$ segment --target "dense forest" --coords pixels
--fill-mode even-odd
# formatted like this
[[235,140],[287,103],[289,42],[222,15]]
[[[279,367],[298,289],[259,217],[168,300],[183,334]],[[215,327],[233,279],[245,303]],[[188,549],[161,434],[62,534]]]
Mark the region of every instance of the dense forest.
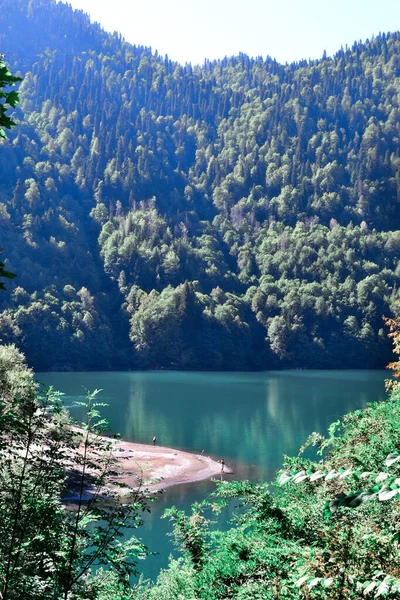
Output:
[[39,370],[158,368],[216,369],[323,368],[371,368],[385,366],[391,355],[381,315],[394,316],[399,295],[400,213],[400,33],[384,34],[340,51],[332,58],[281,65],[271,58],[251,58],[243,54],[197,66],[177,64],[148,48],[129,45],[117,34],[108,34],[81,12],[53,0],[1,0],[0,48],[13,72],[23,77],[20,89],[21,103],[13,117],[19,124],[0,145],[0,241],[6,268],[18,275],[0,298],[0,330],[3,343],[14,342],[26,353],[29,363]]

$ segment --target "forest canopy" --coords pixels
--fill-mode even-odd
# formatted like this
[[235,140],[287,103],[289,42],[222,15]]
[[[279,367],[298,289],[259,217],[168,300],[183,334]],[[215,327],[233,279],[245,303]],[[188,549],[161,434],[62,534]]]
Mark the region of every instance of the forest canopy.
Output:
[[194,369],[344,368],[375,368],[385,366],[391,356],[381,315],[396,316],[399,295],[400,207],[399,105],[400,33],[383,34],[340,51],[332,58],[283,65],[268,57],[254,59],[244,55],[206,62],[202,67],[182,66],[144,47],[127,44],[119,35],[106,33],[81,12],[51,0],[5,0],[0,17],[0,44],[14,73],[22,75],[21,102],[13,117],[19,125],[0,146],[0,246],[6,249],[6,268],[19,275],[0,300],[0,326],[3,342],[16,342],[36,369],[181,368]]

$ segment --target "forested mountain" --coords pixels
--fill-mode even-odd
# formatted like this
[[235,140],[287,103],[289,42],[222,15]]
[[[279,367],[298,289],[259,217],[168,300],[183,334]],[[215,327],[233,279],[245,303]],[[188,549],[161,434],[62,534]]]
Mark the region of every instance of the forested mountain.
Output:
[[320,60],[283,65],[270,58],[232,57],[198,66],[180,65],[145,48],[130,45],[117,35],[108,34],[81,12],[51,0],[0,0],[0,48],[12,70],[23,77],[17,127],[0,146],[0,242],[8,269],[19,275],[0,298],[2,342],[16,341],[36,369],[168,368],[231,369],[381,367],[391,355],[381,316],[395,314],[400,278],[400,118],[400,33],[384,34]]

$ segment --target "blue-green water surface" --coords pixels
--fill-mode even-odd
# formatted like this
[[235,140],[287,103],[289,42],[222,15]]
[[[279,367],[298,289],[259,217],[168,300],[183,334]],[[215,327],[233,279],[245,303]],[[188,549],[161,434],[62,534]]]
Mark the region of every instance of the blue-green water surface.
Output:
[[[45,385],[51,385],[65,393],[64,400],[67,407],[85,396],[85,389],[101,388],[100,399],[109,405],[102,410],[111,427],[111,433],[120,433],[126,440],[150,444],[154,434],[158,439],[158,444],[221,458],[234,470],[233,478],[263,481],[271,479],[281,464],[283,455],[294,455],[312,431],[325,433],[329,424],[347,412],[363,407],[368,402],[385,399],[384,381],[388,374],[383,371],[293,371],[250,373],[171,372],[107,372],[39,373],[36,378]],[[144,575],[154,577],[166,564],[174,546],[166,534],[171,530],[168,521],[160,518],[165,508],[174,505],[187,510],[194,501],[201,500],[214,490],[215,484],[207,481],[168,488],[157,503],[152,505],[152,510],[140,532],[145,543],[160,554],[146,560],[142,567]]]

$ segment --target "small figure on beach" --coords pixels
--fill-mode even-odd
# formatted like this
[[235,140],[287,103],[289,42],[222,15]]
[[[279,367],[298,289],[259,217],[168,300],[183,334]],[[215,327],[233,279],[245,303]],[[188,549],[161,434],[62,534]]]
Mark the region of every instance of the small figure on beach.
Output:
[[157,439],[157,438],[155,435],[153,438],[153,445],[156,445]]
[[220,461],[221,465],[221,472],[225,471],[224,470],[225,464],[224,458],[223,457]]

